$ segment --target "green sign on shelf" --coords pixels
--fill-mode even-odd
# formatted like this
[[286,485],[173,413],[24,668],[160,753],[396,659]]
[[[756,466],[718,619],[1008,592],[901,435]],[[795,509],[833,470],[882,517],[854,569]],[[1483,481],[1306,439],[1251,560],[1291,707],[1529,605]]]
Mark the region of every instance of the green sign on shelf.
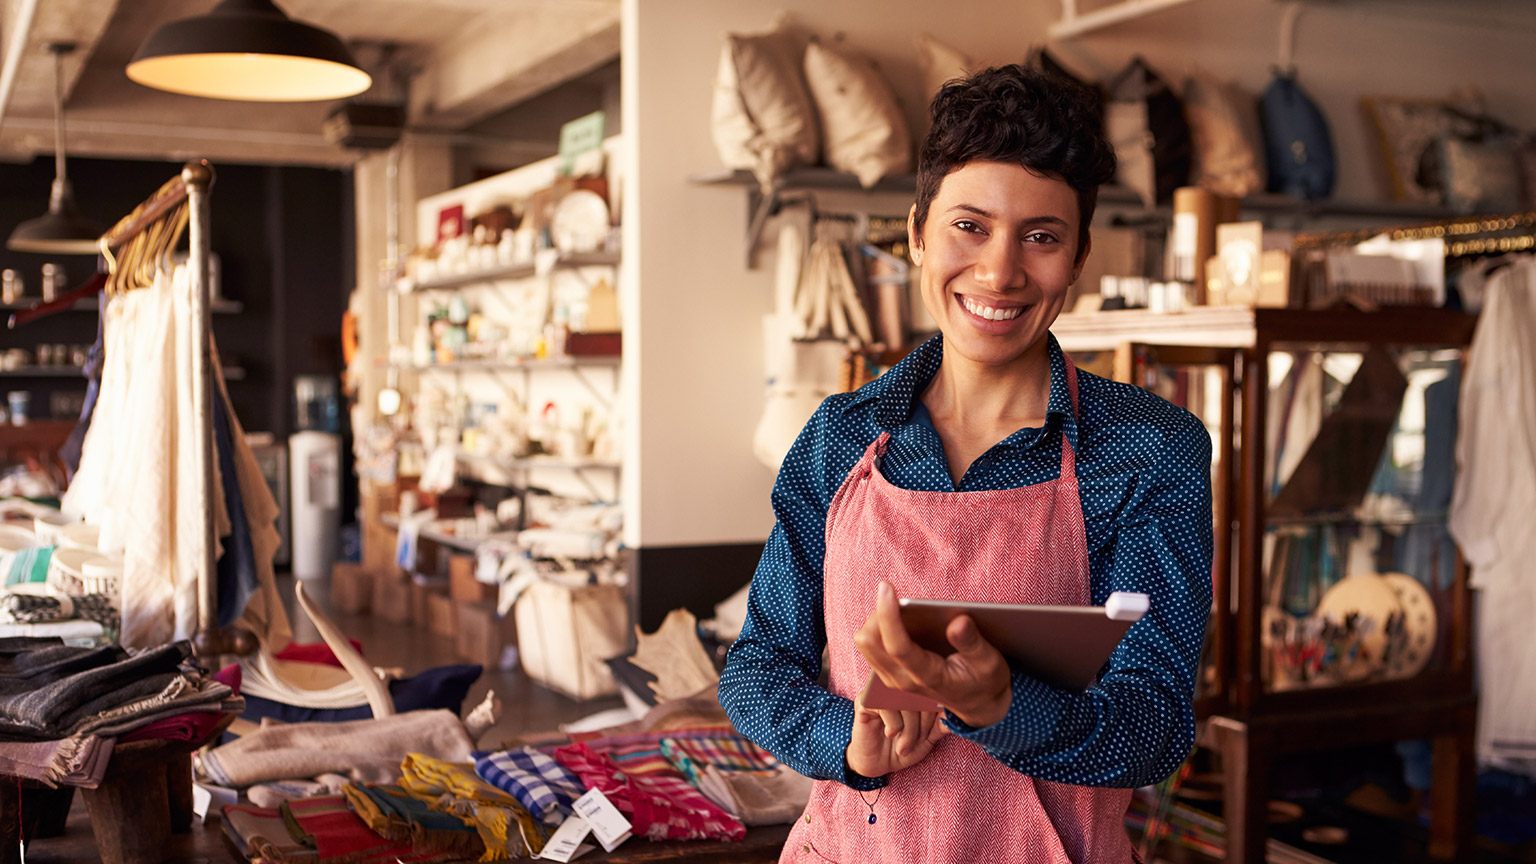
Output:
[[560,172],[569,175],[575,172],[576,167],[582,156],[601,150],[605,127],[605,114],[601,110],[565,123],[561,128],[558,153],[560,160]]

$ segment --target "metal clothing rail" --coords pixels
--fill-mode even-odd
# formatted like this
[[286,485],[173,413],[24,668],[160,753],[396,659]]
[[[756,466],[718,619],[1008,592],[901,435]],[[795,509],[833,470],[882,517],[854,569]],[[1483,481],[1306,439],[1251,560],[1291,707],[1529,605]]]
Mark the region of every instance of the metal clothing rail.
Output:
[[185,202],[189,237],[190,312],[196,348],[191,354],[192,371],[192,411],[198,432],[192,447],[194,473],[201,478],[199,507],[202,519],[202,531],[196,541],[199,562],[198,579],[199,615],[194,644],[199,655],[205,657],[238,652],[236,643],[246,641],[217,628],[215,508],[213,498],[215,487],[212,360],[211,356],[209,194],[215,176],[212,167],[205,159],[186,163],[178,177],[173,178],[100,237],[103,254],[111,260],[111,252],[151,230],[163,230],[162,219],[180,219],[179,207]]

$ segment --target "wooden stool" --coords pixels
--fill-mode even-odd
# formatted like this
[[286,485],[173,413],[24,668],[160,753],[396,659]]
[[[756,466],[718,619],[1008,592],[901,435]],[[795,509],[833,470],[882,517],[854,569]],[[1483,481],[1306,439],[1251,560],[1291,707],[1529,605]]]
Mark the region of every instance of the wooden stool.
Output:
[[[171,835],[189,833],[193,818],[191,753],[223,732],[235,715],[227,714],[208,738],[198,741],[145,740],[116,745],[98,788],[80,790],[88,807],[92,830],[103,864],[138,864],[162,860]],[[50,790],[35,781],[22,780],[23,799],[18,801],[16,778],[0,777],[0,864],[19,864],[18,828],[20,820],[27,839],[60,834],[73,790]]]

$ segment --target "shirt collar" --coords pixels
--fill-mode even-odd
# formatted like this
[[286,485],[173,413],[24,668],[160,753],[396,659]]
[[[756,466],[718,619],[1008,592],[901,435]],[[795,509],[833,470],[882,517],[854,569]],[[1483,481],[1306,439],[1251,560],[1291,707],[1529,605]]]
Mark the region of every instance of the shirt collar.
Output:
[[[930,338],[881,376],[859,391],[860,396],[849,403],[844,412],[871,400],[877,400],[873,417],[878,428],[892,432],[910,421],[918,394],[927,386],[940,367],[943,356],[943,338],[941,334]],[[1075,448],[1076,429],[1066,377],[1066,359],[1053,334],[1047,333],[1047,351],[1050,363],[1051,379],[1047,410],[1047,425],[1053,416],[1058,418]]]

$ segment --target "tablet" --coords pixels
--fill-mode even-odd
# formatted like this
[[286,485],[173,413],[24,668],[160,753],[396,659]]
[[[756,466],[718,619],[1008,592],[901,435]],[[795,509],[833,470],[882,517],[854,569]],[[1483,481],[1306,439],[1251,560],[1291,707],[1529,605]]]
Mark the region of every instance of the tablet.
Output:
[[[944,632],[950,621],[962,614],[970,615],[982,636],[1005,656],[1012,667],[1055,687],[1078,692],[1089,687],[1124,634],[1149,609],[1148,595],[1128,592],[1114,592],[1104,606],[1053,606],[983,603],[933,599],[901,598],[901,619],[915,643],[944,656],[954,652]],[[928,711],[940,710],[937,702],[888,687],[872,672],[861,696],[863,704],[870,708]]]

